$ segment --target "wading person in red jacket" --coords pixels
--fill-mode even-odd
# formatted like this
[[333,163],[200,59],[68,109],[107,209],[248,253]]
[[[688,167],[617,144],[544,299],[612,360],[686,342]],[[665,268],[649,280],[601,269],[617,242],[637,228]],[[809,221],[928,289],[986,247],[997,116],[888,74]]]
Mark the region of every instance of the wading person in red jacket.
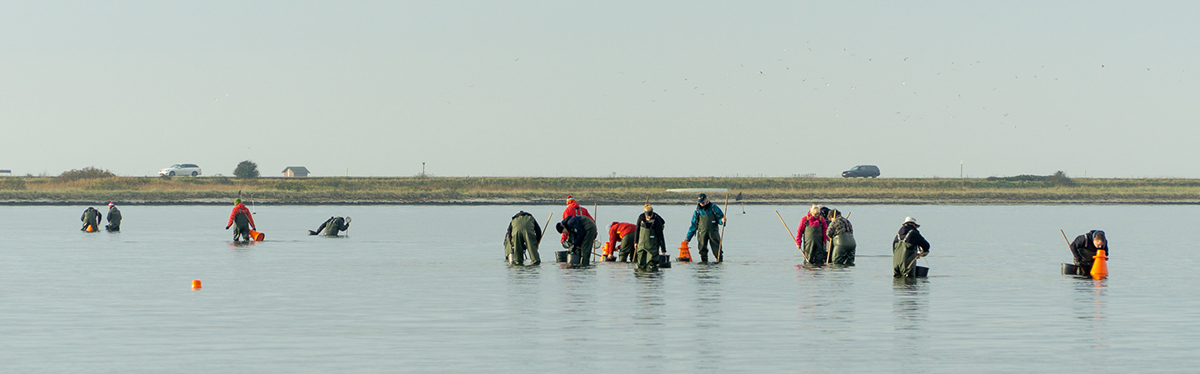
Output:
[[[561,216],[563,220],[573,216],[584,216],[594,221],[594,218],[587,209],[580,206],[573,197],[569,195],[566,201],[567,207]],[[567,240],[568,234],[564,232],[560,238],[560,242],[564,242]]]
[[[633,234],[636,229],[635,225],[630,223],[616,222],[611,222],[609,230],[609,239],[608,246],[610,253],[606,254],[606,261],[615,261],[614,252],[619,252],[620,262],[628,262],[632,256],[634,251],[634,236]],[[620,242],[618,247],[617,241]]]
[[257,230],[250,211],[241,201],[239,197],[235,201],[235,206],[232,211],[227,225],[226,230],[236,224],[234,232],[234,242],[238,241],[239,237],[244,241],[250,241],[250,229]]

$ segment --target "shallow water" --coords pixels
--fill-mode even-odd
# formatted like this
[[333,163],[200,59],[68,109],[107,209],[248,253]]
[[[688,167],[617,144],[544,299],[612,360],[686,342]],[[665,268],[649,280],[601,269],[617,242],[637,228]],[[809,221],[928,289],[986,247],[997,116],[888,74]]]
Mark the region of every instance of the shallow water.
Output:
[[[508,219],[522,206],[258,206],[255,218],[268,241],[234,246],[225,227],[229,206],[124,206],[123,233],[81,233],[78,218],[85,207],[0,207],[4,239],[0,244],[0,372],[625,372],[1023,372],[1193,372],[1200,361],[1200,303],[1195,243],[1185,237],[1192,232],[1194,206],[871,206],[838,206],[851,215],[859,245],[857,267],[806,269],[774,212],[781,211],[794,231],[804,207],[730,206],[725,264],[678,263],[656,275],[637,275],[628,264],[604,263],[582,271],[553,265],[556,236],[544,240],[541,267],[505,267],[501,244]],[[1071,260],[1059,228],[1072,236],[1097,227],[1110,235],[1110,278],[1100,281],[1061,276],[1058,263]],[[921,265],[931,267],[931,277],[907,284],[891,278],[890,241],[904,216],[915,216],[933,247]],[[660,205],[672,247],[684,238],[692,208]],[[349,238],[309,237],[306,233],[334,214],[354,217]],[[599,222],[633,221],[641,207],[601,206]],[[560,206],[525,206],[542,222]],[[191,279],[203,280],[203,289],[191,290]]]

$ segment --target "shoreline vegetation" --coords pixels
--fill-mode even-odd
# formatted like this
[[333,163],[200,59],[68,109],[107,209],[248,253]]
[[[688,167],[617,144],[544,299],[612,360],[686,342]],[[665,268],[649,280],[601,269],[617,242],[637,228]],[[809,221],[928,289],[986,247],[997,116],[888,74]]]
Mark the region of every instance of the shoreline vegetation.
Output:
[[[1055,175],[978,178],[889,178],[865,179],[794,177],[458,177],[309,177],[305,178],[155,177],[102,176],[86,178],[46,177],[0,177],[0,205],[73,205],[100,204],[113,201],[123,205],[230,204],[240,191],[244,200],[252,199],[258,204],[360,204],[485,205],[496,204],[561,205],[568,194],[587,204],[642,204],[648,195],[652,204],[692,204],[696,194],[666,191],[670,189],[728,188],[731,203],[758,204],[796,204],[819,203],[852,204],[1200,204],[1200,179],[1122,179],[1068,178],[1059,172]],[[724,202],[724,193],[709,192],[714,201]]]

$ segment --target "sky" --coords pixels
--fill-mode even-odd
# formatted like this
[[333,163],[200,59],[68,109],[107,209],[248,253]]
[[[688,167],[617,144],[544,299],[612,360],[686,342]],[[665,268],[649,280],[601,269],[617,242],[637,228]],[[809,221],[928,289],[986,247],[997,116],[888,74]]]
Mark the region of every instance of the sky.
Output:
[[837,176],[858,164],[878,164],[883,177],[979,177],[1066,172],[1069,177],[1200,177],[1193,140],[1200,138],[1200,30],[1198,2],[1036,1],[923,2],[485,1],[191,1],[0,2],[0,167],[17,175],[53,175],[90,165],[128,176],[152,175],[174,163],[198,163],[206,175],[230,175],[240,160],[253,160],[263,176],[278,176],[286,166],[305,166],[316,176],[413,176],[423,171],[435,176]]

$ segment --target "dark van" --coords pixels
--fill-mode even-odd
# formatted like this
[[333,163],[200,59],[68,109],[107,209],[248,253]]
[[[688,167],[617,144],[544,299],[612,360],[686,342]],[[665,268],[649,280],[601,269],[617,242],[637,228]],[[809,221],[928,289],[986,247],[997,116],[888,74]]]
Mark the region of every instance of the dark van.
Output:
[[866,177],[874,178],[879,176],[880,172],[877,166],[873,165],[859,165],[854,167],[849,170],[842,172],[842,177],[847,178],[852,178],[857,177],[868,178]]

